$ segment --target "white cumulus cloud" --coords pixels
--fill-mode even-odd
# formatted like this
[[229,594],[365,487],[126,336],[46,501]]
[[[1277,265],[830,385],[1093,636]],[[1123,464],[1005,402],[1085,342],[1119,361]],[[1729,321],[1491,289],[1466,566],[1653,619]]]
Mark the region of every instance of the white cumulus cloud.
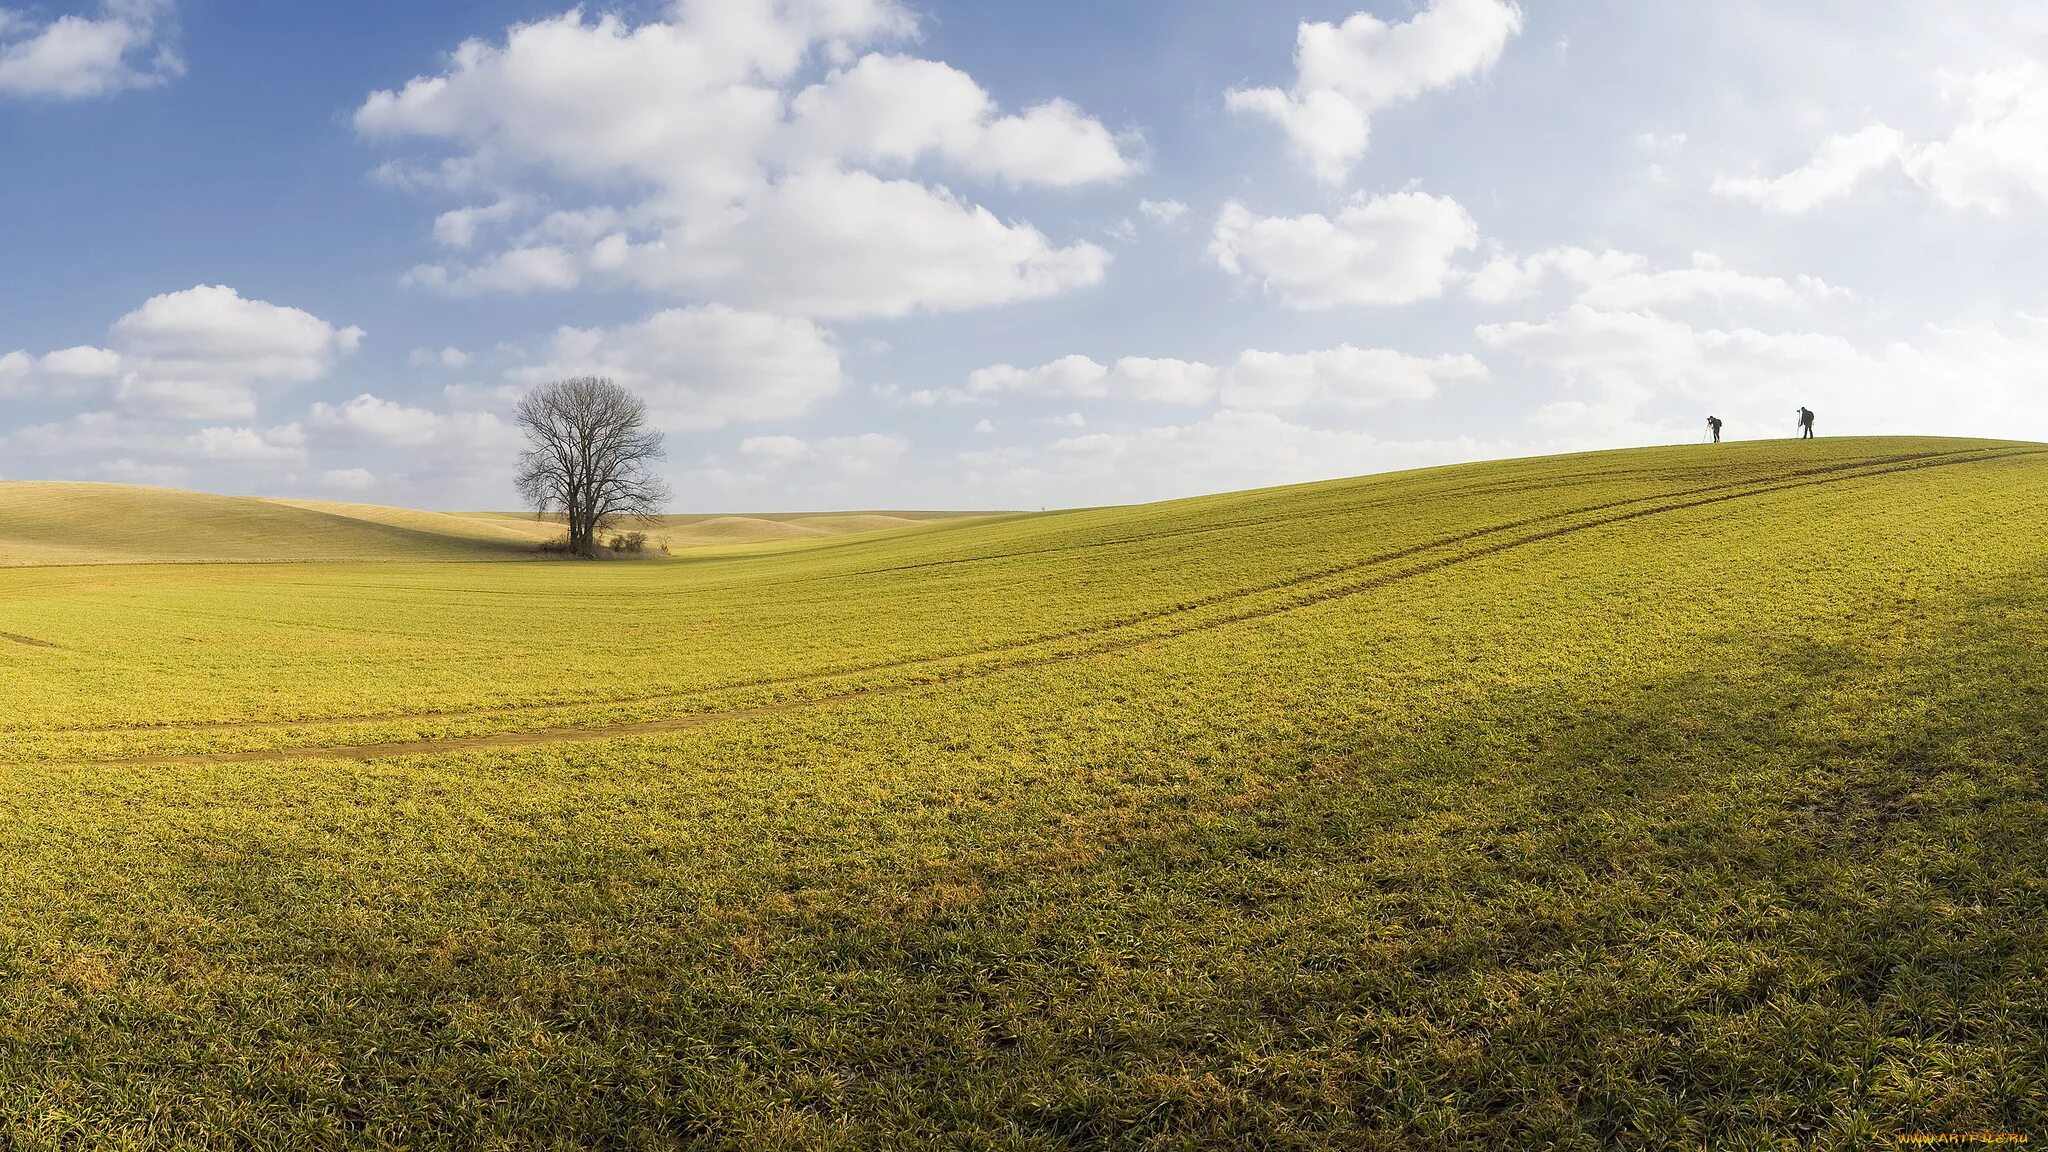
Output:
[[189,473],[189,464],[258,472],[302,467],[310,456],[305,428],[296,422],[268,427],[241,425],[211,425],[188,431],[165,425],[161,419],[142,419],[109,411],[86,411],[61,421],[23,427],[0,441],[9,458],[39,461],[46,471],[145,483],[177,483]]
[[0,8],[0,95],[62,99],[82,99],[160,85],[183,74],[186,67],[170,39],[175,13],[171,0],[104,0],[94,16],[66,15],[40,24],[21,14]]
[[399,447],[426,447],[441,437],[448,418],[428,409],[412,407],[364,393],[342,404],[316,402],[312,407],[310,417],[316,427],[345,430],[378,443]]
[[414,367],[437,367],[449,369],[461,369],[473,363],[473,355],[451,346],[437,350],[428,348],[414,349],[409,355],[408,361]]
[[813,481],[836,478],[880,476],[891,472],[909,455],[912,445],[906,437],[883,433],[868,433],[809,440],[787,435],[751,437],[740,442],[739,453],[745,473],[726,472],[723,478],[728,483],[755,484],[773,476],[796,481],[791,471],[801,471]]
[[1054,100],[1029,108],[1020,115],[1002,115],[990,95],[967,74],[940,62],[875,52],[794,97],[784,157],[795,165],[852,163],[865,166],[904,167],[932,158],[975,175],[1014,184],[1068,187],[1123,179],[1135,170],[1113,134],[1066,100]]
[[1193,422],[1069,436],[1042,447],[960,453],[965,492],[981,494],[982,505],[1003,507],[1088,504],[1155,499],[1343,477],[1396,468],[1500,454],[1498,446],[1465,441],[1389,442],[1360,431],[1314,427],[1270,412],[1225,408]]
[[1763,305],[1782,309],[1849,295],[1814,276],[1802,275],[1792,279],[1755,275],[1727,267],[1723,261],[1710,253],[1694,253],[1689,267],[1654,269],[1648,258],[1637,253],[1566,246],[1520,256],[1499,254],[1465,280],[1466,293],[1482,303],[1505,303],[1535,296],[1556,280],[1573,286],[1579,302],[1601,310],[1654,310],[1699,303]]
[[[356,129],[367,140],[396,145],[419,141],[442,150],[438,165],[404,164],[390,178],[401,186],[493,190],[498,197],[482,208],[454,208],[437,222],[436,237],[454,249],[475,245],[481,229],[542,200],[523,191],[536,182],[588,192],[592,203],[543,218],[467,265],[424,264],[406,282],[457,292],[561,291],[594,281],[815,317],[895,316],[978,308],[1057,294],[1100,282],[1109,255],[1094,243],[1057,243],[1026,222],[1004,219],[921,174],[924,168],[1015,186],[1068,187],[1121,180],[1138,168],[1129,143],[1065,100],[1053,99],[1007,114],[973,78],[943,63],[862,49],[914,33],[913,18],[891,0],[680,0],[667,18],[635,25],[615,14],[588,18],[580,10],[509,29],[502,43],[466,41],[443,72],[372,94],[355,113]],[[801,66],[819,58],[837,65],[822,80],[798,89]]]
[[2018,201],[2048,199],[2048,65],[2032,62],[1982,70],[1964,79],[1948,81],[1948,95],[1962,105],[1963,117],[1944,137],[1915,144],[1897,129],[1880,123],[1826,140],[1807,164],[1777,177],[1720,175],[1712,186],[1717,193],[1750,201],[1776,214],[1802,214],[1845,195],[1875,173],[1897,166],[1944,206],[2003,215]]
[[306,441],[302,426],[295,423],[267,429],[248,427],[206,427],[186,437],[186,444],[191,455],[201,459],[238,465],[259,465],[285,463],[301,463],[307,458]]
[[641,242],[617,233],[593,246],[589,260],[602,271],[648,288],[710,296],[744,307],[803,316],[847,318],[972,309],[1056,295],[1102,281],[1110,256],[1099,246],[1081,241],[1061,248],[1028,224],[1003,221],[984,208],[908,179],[886,179],[867,172],[816,171],[792,176],[768,190],[724,226],[698,232],[681,228]]
[[612,328],[562,328],[509,377],[512,382],[528,386],[557,378],[592,375],[609,377],[639,393],[647,401],[655,421],[669,430],[710,429],[731,423],[796,417],[840,390],[845,384],[839,353],[828,334],[808,321],[714,305],[666,310],[640,322]]
[[1981,72],[1962,87],[1968,115],[1945,139],[1909,149],[1904,159],[1908,172],[1946,205],[1981,209],[1994,214],[2006,212],[2016,199],[2048,200],[2048,67],[2032,61],[2020,65]]
[[1258,217],[1238,201],[1227,202],[1217,220],[1209,253],[1226,272],[1257,282],[1291,307],[1320,310],[1343,305],[1395,305],[1439,298],[1458,275],[1457,258],[1478,245],[1478,225],[1458,201],[1420,192],[1403,192],[1377,197],[1355,196],[1336,216]]
[[374,487],[377,481],[376,476],[367,469],[356,467],[323,470],[320,476],[322,486],[334,490],[348,492],[362,492]]
[[1361,410],[1397,400],[1419,400],[1435,396],[1443,383],[1485,379],[1486,367],[1471,355],[1421,357],[1386,349],[1364,349],[1346,345],[1301,354],[1247,350],[1225,367],[1179,360],[1126,357],[1107,367],[1085,356],[1072,355],[1032,369],[999,364],[970,374],[966,394],[984,397],[1002,393],[1099,399],[1112,397],[1156,402],[1205,403],[1219,398],[1228,408],[1284,410],[1312,406]]
[[1233,89],[1226,98],[1233,110],[1270,119],[1282,129],[1295,153],[1319,179],[1333,184],[1343,181],[1368,147],[1373,114],[1482,74],[1501,58],[1508,42],[1522,29],[1522,11],[1512,0],[1433,0],[1406,23],[1389,23],[1362,11],[1337,24],[1304,21],[1298,28],[1295,80],[1291,88]]
[[1333,349],[1297,354],[1246,351],[1232,365],[1221,397],[1225,405],[1239,408],[1292,409],[1312,405],[1339,408],[1372,408],[1393,400],[1423,400],[1435,396],[1443,383],[1485,379],[1486,367],[1471,355],[1421,357],[1386,349],[1361,349],[1346,345]]
[[1642,312],[1607,311],[1578,303],[1543,320],[1481,326],[1476,333],[1484,346],[1519,359],[1584,397],[1561,399],[1545,408],[1558,421],[1603,420],[1615,427],[1695,428],[1708,412],[1749,418],[1730,430],[1742,436],[1791,436],[1795,406],[1815,408],[1830,429],[1876,434],[1983,434],[1984,429],[2041,427],[2048,418],[2048,395],[2039,386],[2040,365],[2048,362],[2048,321],[2021,315],[2004,324],[1928,325],[1881,346],[1867,347],[1827,332],[1705,325]]
[[1149,199],[1142,199],[1139,204],[1140,213],[1162,227],[1174,227],[1180,224],[1188,214],[1190,210],[1188,205],[1178,200],[1170,200],[1157,201]]
[[1803,214],[1847,193],[1867,177],[1895,163],[1905,146],[1905,136],[1895,129],[1882,125],[1873,125],[1851,134],[1837,135],[1824,142],[1807,164],[1775,177],[1721,175],[1714,180],[1712,190],[1721,195],[1749,201],[1773,213],[1789,215]]
[[38,380],[63,393],[98,387],[124,407],[198,419],[252,417],[261,390],[316,381],[361,345],[362,329],[336,326],[302,310],[244,298],[232,288],[215,285],[155,296],[116,322],[109,330],[108,347],[74,347],[32,358],[16,352],[0,363],[27,380]]

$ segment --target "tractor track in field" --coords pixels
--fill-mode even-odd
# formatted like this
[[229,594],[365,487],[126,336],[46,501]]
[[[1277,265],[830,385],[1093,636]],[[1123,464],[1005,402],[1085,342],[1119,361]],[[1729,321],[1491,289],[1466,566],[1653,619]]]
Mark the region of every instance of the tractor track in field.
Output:
[[[935,653],[856,666],[628,696],[402,712],[368,713],[289,719],[236,720],[94,726],[49,730],[46,735],[174,735],[188,732],[278,730],[358,724],[398,723],[523,715],[555,711],[679,702],[733,692],[783,688],[991,657],[1133,627],[1237,601],[1280,592],[1502,534],[1637,505],[1756,488],[1763,484],[1807,481],[1814,478],[1854,479],[1841,474],[1878,475],[1902,466],[1972,462],[2031,450],[1999,448],[1884,456],[1793,472],[1765,480],[1733,481],[1606,502],[1542,514],[1455,533],[1365,557],[1296,574],[1269,583],[1233,589],[1063,630],[983,647]],[[995,559],[1146,541],[1158,537],[1132,537],[1068,547],[1002,554]]]
[[[1775,479],[1819,475],[1915,460],[2010,451],[2015,449],[1999,448],[1901,454],[1868,458],[1789,473],[1782,477],[1736,481],[1636,497],[1552,513],[1473,530],[1458,535],[1408,547],[1397,554],[1349,562],[1338,567],[1289,579],[1292,583],[1333,572],[1384,562],[1388,559],[1538,523],[1648,501],[1756,485]],[[1097,550],[1166,539],[1224,533],[1269,523],[1270,519],[1252,519],[1168,529],[1152,533],[1069,544],[833,573],[800,581],[784,581],[763,585],[770,587],[994,562],[1038,556]],[[1374,501],[1372,506],[1401,501],[1401,496]]]
[[9,632],[0,632],[0,640],[34,648],[55,650],[61,648],[57,644],[27,636]]
[[[2041,454],[2048,449],[2006,449],[1981,452],[1922,454],[1820,469],[1773,482],[1720,485],[1553,514],[1418,545],[1368,563],[1384,564],[1558,519],[1612,511],[1593,520],[1557,525],[1330,587],[1313,589],[1284,600],[1068,651],[1039,653],[962,668],[933,678],[867,686],[811,697],[616,724],[568,725],[465,736],[417,738],[352,744],[180,754],[144,754],[115,758],[55,757],[43,763],[85,763],[100,766],[162,766],[227,764],[290,760],[352,760],[598,741],[684,731],[713,724],[867,700],[971,682],[1001,674],[1117,653],[1198,633],[1277,616],[1379,589],[1516,549],[1648,517],[1789,491],[1905,472]],[[1157,612],[1139,623],[1292,588],[1367,566],[1359,564],[1299,577],[1257,589],[1209,598],[1206,603]],[[1043,639],[968,655],[998,655],[1049,642]],[[1064,638],[1106,633],[1128,625],[1107,625],[1070,634]],[[912,667],[951,657],[931,657],[868,670]],[[805,678],[815,680],[859,674],[858,670]],[[1653,499],[1665,502],[1616,510]],[[590,705],[547,705],[558,709]]]
[[[45,735],[174,735],[191,732],[281,730],[348,725],[453,720],[686,701],[724,693],[792,687],[1000,655],[1140,625],[1234,601],[1279,592],[1491,536],[1634,505],[1754,487],[1768,482],[1832,476],[1917,462],[1986,459],[2017,451],[2005,447],[1879,456],[1792,472],[1766,480],[1732,481],[1611,501],[1541,514],[1464,531],[1248,587],[1237,588],[1060,631],[985,646],[840,668],[661,692],[583,700],[538,702],[405,712],[363,713],[289,719],[234,720],[83,726],[46,731]],[[862,572],[868,574],[1100,548],[1226,530],[1207,526],[1155,534]],[[337,630],[387,633],[324,624]],[[1247,521],[1232,528],[1265,522]]]

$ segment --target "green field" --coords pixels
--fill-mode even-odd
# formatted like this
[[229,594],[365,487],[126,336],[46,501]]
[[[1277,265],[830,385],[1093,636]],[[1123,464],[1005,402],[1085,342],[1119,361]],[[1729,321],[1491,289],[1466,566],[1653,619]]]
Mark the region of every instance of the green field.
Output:
[[[1329,1149],[1882,1148],[1913,1132],[2048,1132],[2048,445],[1956,440],[1845,439],[1639,450],[1445,468],[1146,506],[950,521],[639,563],[518,562],[487,516],[384,523],[264,501],[204,509],[207,559],[307,558],[299,563],[177,565],[86,561],[179,558],[105,488],[56,509],[22,490],[0,499],[0,554],[43,561],[0,573],[0,1148],[1228,1148]],[[313,517],[290,552],[266,507]]]

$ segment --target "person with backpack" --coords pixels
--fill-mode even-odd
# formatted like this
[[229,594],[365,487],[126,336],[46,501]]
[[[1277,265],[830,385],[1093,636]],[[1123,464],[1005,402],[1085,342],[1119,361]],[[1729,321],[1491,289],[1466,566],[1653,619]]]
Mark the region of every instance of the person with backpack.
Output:
[[1706,421],[1713,443],[1720,444],[1723,425],[1723,421],[1719,417],[1709,416]]
[[1802,434],[1801,438],[1814,438],[1815,413],[1802,405],[1798,410],[1798,422]]

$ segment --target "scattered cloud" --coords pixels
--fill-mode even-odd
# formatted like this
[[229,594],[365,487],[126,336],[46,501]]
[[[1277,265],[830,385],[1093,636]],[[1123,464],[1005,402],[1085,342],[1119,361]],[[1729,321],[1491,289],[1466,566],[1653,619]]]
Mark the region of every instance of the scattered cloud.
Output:
[[1651,182],[1660,184],[1669,183],[1672,179],[1665,166],[1666,162],[1674,159],[1683,151],[1688,140],[1688,134],[1681,132],[1660,133],[1646,132],[1638,135],[1636,139],[1638,148],[1650,159],[1646,169],[1646,175]]
[[106,461],[95,470],[95,477],[108,482],[163,487],[178,487],[186,484],[190,469],[181,465],[144,462],[125,457]]
[[514,383],[487,385],[457,383],[444,386],[441,394],[452,408],[482,410],[509,410],[529,389]]
[[1539,322],[1521,321],[1481,326],[1476,332],[1481,344],[1618,395],[1672,395],[1709,399],[1756,388],[1787,389],[1855,360],[1854,347],[1837,337],[1814,334],[1780,334],[1745,328],[1727,330],[1695,327],[1683,321],[1644,313],[1602,310],[1581,303]]
[[711,429],[731,423],[789,418],[801,415],[814,404],[841,391],[845,381],[838,352],[829,334],[809,321],[710,305],[662,311],[638,323],[612,328],[561,328],[508,377],[508,383],[529,386],[558,378],[591,375],[610,377],[644,396],[656,421],[670,430]]
[[1146,402],[1186,404],[1207,402],[1218,388],[1218,370],[1204,364],[1169,358],[1125,357],[1116,361],[1111,373],[1114,388],[1120,393]]
[[1605,311],[1578,303],[1539,322],[1522,321],[1479,327],[1480,343],[1564,384],[1568,397],[1552,407],[1568,416],[1601,413],[1605,419],[1667,418],[1676,410],[1703,417],[1707,410],[1783,413],[1764,434],[1790,435],[1794,407],[1805,404],[1844,425],[1875,433],[1961,434],[2001,427],[2040,427],[2048,418],[2048,395],[2039,388],[2039,365],[2048,362],[2048,321],[2022,315],[2005,324],[1930,326],[1879,347],[1864,347],[1833,333],[1699,325],[1648,313]]
[[872,474],[886,471],[894,467],[907,456],[911,448],[910,440],[897,435],[880,433],[867,433],[858,435],[826,438],[817,444],[819,455],[835,469],[851,474]]
[[[634,25],[614,14],[588,18],[579,10],[510,29],[501,43],[465,41],[443,73],[370,95],[354,115],[364,139],[394,146],[417,140],[446,149],[438,165],[402,164],[390,182],[417,188],[496,190],[492,205],[444,213],[435,232],[450,248],[468,248],[480,229],[538,200],[522,190],[543,180],[559,191],[586,190],[593,204],[540,218],[473,263],[420,265],[405,282],[456,293],[561,291],[595,281],[806,317],[888,317],[979,308],[1059,294],[1099,283],[1110,257],[1095,243],[1057,243],[1026,222],[1005,219],[918,174],[924,168],[1004,185],[1061,188],[1120,181],[1138,169],[1135,140],[1117,135],[1070,103],[1057,98],[1008,114],[971,77],[942,63],[861,49],[913,35],[916,21],[893,0],[856,0],[772,5],[680,0],[669,20]],[[820,57],[835,66],[815,85],[795,87],[802,65]]]
[[670,294],[705,296],[780,314],[825,318],[899,317],[917,312],[961,311],[1053,296],[1100,283],[1111,258],[1101,246],[1083,241],[1060,247],[1027,223],[1007,222],[945,190],[862,172],[820,171],[788,176],[707,228],[659,225],[645,236],[617,230],[590,244],[565,243],[508,249],[464,270],[425,264],[406,274],[405,282],[464,295],[573,289],[592,277]]
[[190,454],[200,459],[237,465],[303,464],[307,457],[306,441],[303,427],[294,423],[267,429],[248,427],[206,427],[184,438]]
[[1566,246],[1522,256],[1499,255],[1477,270],[1464,284],[1468,295],[1483,303],[1503,303],[1531,298],[1558,280],[1573,286],[1579,302],[1599,310],[1655,310],[1691,304],[1746,304],[1791,308],[1849,294],[1817,278],[1803,274],[1792,280],[1744,273],[1727,267],[1717,256],[1694,252],[1690,267],[1656,270],[1641,254]]
[[412,367],[427,368],[461,369],[469,366],[473,361],[473,355],[456,348],[448,347],[437,350],[425,348],[413,350],[407,359]]
[[1644,256],[1610,249],[1594,250],[1567,245],[1520,257],[1509,254],[1498,255],[1481,267],[1464,283],[1468,296],[1483,303],[1505,303],[1535,297],[1556,277],[1584,286],[1607,282],[1624,275],[1638,274],[1649,265]]
[[1697,302],[1748,303],[1788,308],[1848,294],[1813,276],[1801,275],[1790,281],[1777,277],[1751,275],[1727,268],[1719,258],[1705,253],[1694,253],[1690,267],[1657,271],[1633,270],[1584,283],[1579,299],[1591,307],[1611,309],[1658,309]]
[[1981,71],[1966,79],[1949,79],[1949,97],[1962,103],[1965,118],[1943,138],[1916,145],[1897,129],[1880,123],[1826,140],[1807,164],[1774,178],[1720,175],[1712,188],[1721,195],[1747,200],[1774,214],[1800,215],[1847,194],[1871,176],[1897,165],[1944,206],[2004,215],[2018,198],[2048,199],[2048,65],[2031,62]]
[[1904,153],[1905,170],[1941,202],[1952,207],[1979,209],[1996,215],[2008,211],[2017,198],[2048,199],[2048,65],[2030,61],[2013,67],[1985,71],[1954,87],[1966,106],[1966,119],[1944,139],[1909,149]]
[[175,9],[172,0],[104,0],[95,16],[65,15],[40,24],[17,12],[0,8],[0,95],[68,100],[105,96],[132,89],[155,87],[181,76],[186,68],[174,45]]
[[244,298],[231,288],[215,285],[155,296],[111,326],[107,347],[74,347],[32,358],[20,351],[0,360],[0,385],[11,377],[63,393],[90,392],[107,394],[122,407],[196,419],[245,418],[255,415],[259,390],[317,381],[359,346],[364,334],[359,327],[340,328],[302,310]]
[[812,449],[809,443],[797,437],[785,435],[749,437],[741,442],[739,451],[744,456],[775,463],[782,463],[804,459],[810,455]]
[[428,446],[440,438],[447,417],[427,409],[407,406],[366,393],[339,405],[317,402],[311,408],[310,419],[317,427],[344,431],[378,443],[396,447],[415,448]]
[[465,207],[444,212],[435,219],[432,235],[438,244],[455,249],[467,249],[473,245],[481,229],[513,219],[526,208],[520,199],[507,197],[486,205]]
[[959,454],[963,490],[994,506],[1052,506],[1147,500],[1352,476],[1360,473],[1499,454],[1499,447],[1473,441],[1387,442],[1360,431],[1316,428],[1270,413],[1225,408],[1191,423],[1087,433],[1063,438],[1043,447],[986,450]]
[[1114,135],[1070,102],[1057,99],[1034,106],[1017,115],[1002,115],[990,95],[967,74],[940,62],[874,53],[795,95],[783,148],[783,161],[796,169],[850,164],[881,169],[906,169],[926,159],[977,177],[1017,186],[1070,187],[1120,181],[1138,169]]
[[[338,405],[321,402],[311,405],[305,424],[309,440],[324,456],[348,462],[321,474],[319,484],[329,489],[362,490],[377,484],[433,484],[448,489],[474,490],[487,483],[492,491],[502,491],[522,438],[513,421],[497,412],[458,406],[440,410],[363,393]],[[357,463],[366,459],[384,466],[375,474]]]
[[165,427],[161,421],[137,418],[110,411],[86,411],[65,420],[24,427],[0,441],[11,457],[36,460],[68,470],[91,460],[92,474],[136,483],[176,483],[184,477],[192,464],[263,470],[303,466],[309,456],[305,429],[297,422],[269,427],[215,425],[188,432]]
[[1227,407],[1288,410],[1311,406],[1346,409],[1372,408],[1396,400],[1423,400],[1436,396],[1444,383],[1480,380],[1489,375],[1485,366],[1471,355],[1450,355],[1424,358],[1386,349],[1361,349],[1346,345],[1330,350],[1299,354],[1246,351],[1230,368],[1221,397]]
[[[751,437],[741,441],[738,452],[746,466],[772,472],[802,466],[827,474],[866,476],[888,472],[906,457],[911,449],[910,440],[897,435],[877,433],[829,437],[811,441],[787,435]],[[758,480],[758,476],[735,479]]]
[[0,396],[14,395],[25,388],[27,382],[36,369],[37,360],[24,351],[14,351],[0,356]]
[[341,468],[324,470],[320,475],[319,481],[323,487],[338,491],[359,493],[373,488],[377,482],[376,475],[365,468]]
[[1884,125],[1872,125],[1852,134],[1834,136],[1822,144],[1808,164],[1773,178],[1721,175],[1714,180],[1712,190],[1720,195],[1746,200],[1776,214],[1801,215],[1844,195],[1869,176],[1897,162],[1906,144],[1903,134]]
[[1226,102],[1234,111],[1270,119],[1280,127],[1297,157],[1319,180],[1333,184],[1344,182],[1369,146],[1371,119],[1378,112],[1483,74],[1501,57],[1509,40],[1522,31],[1522,10],[1510,0],[1433,0],[1406,23],[1390,24],[1362,11],[1340,23],[1304,22],[1298,26],[1295,80],[1291,88],[1232,89]]
[[1101,398],[1109,395],[1111,388],[1111,370],[1085,356],[1071,355],[1035,368],[1024,368],[1003,364],[976,370],[968,378],[967,393],[974,395],[988,395],[1000,392],[1024,392],[1036,394]]
[[1205,403],[1214,397],[1218,386],[1218,371],[1206,365],[1177,360],[1126,357],[1107,367],[1081,355],[1071,355],[1034,368],[1021,368],[1003,363],[971,372],[965,391],[950,398],[983,399],[1006,393],[1098,399],[1114,397],[1153,402],[1180,403]]
[[1459,275],[1458,256],[1478,245],[1478,225],[1458,201],[1420,192],[1403,192],[1379,197],[1354,196],[1334,218],[1314,213],[1296,217],[1258,217],[1236,200],[1226,203],[1217,221],[1209,254],[1229,273],[1258,283],[1291,307],[1321,310],[1344,305],[1395,305],[1439,298]]
[[1444,383],[1485,379],[1487,368],[1472,356],[1420,357],[1386,349],[1361,349],[1348,345],[1307,353],[1277,353],[1247,350],[1228,368],[1172,359],[1123,358],[1108,368],[1085,356],[1068,356],[1036,368],[998,365],[972,373],[965,394],[982,398],[1002,393],[1196,404],[1219,399],[1229,408],[1286,410],[1310,406],[1344,409],[1369,409],[1390,401],[1429,399]]
[[1178,200],[1167,200],[1159,201],[1144,199],[1139,202],[1140,213],[1160,226],[1169,228],[1176,227],[1183,223],[1190,210],[1188,205]]

